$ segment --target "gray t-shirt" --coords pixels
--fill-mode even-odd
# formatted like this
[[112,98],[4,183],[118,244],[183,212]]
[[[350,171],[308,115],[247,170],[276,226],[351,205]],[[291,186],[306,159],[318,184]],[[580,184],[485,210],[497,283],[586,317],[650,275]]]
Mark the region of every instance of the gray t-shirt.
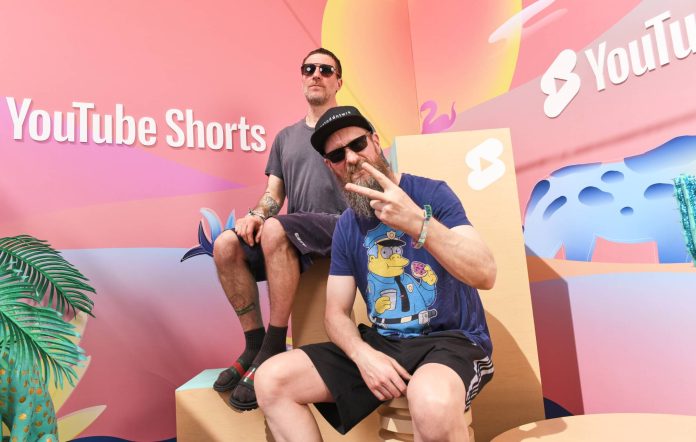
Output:
[[314,129],[308,126],[303,119],[298,122],[281,130],[276,137],[273,143],[265,171],[266,175],[273,175],[283,180],[288,201],[287,213],[306,212],[341,214],[346,207],[341,188],[331,172],[323,162],[321,155],[311,146],[310,139]]

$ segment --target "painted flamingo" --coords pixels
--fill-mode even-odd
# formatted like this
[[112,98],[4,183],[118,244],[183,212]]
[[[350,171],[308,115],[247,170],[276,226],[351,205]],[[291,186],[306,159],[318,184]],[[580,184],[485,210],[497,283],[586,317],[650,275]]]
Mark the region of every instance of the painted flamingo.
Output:
[[428,100],[420,107],[420,112],[429,111],[424,119],[422,129],[422,134],[442,132],[454,124],[456,118],[455,103],[452,103],[451,112],[449,116],[443,114],[436,117],[437,111],[437,106],[436,102],[432,100]]

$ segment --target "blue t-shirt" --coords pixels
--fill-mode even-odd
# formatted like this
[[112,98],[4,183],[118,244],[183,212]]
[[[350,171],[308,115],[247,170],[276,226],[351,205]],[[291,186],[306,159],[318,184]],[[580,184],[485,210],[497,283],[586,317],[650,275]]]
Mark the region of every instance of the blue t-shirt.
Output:
[[[347,209],[340,217],[333,236],[330,275],[353,276],[367,306],[367,312],[373,327],[382,335],[404,338],[449,331],[460,332],[491,355],[492,348],[483,308],[477,290],[458,280],[446,271],[425,248],[415,249],[409,236],[382,223],[376,218],[369,219],[358,217],[352,209]],[[399,186],[421,207],[428,203],[432,208],[433,217],[448,228],[470,224],[461,202],[445,182],[406,174],[402,174]]]

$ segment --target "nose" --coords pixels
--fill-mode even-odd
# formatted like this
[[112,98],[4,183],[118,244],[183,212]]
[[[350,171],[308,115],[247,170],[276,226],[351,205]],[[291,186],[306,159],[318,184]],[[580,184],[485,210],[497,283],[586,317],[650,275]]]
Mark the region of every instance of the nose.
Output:
[[345,159],[347,163],[356,164],[361,160],[360,156],[355,152],[351,149],[346,147],[345,149],[344,147],[345,153]]

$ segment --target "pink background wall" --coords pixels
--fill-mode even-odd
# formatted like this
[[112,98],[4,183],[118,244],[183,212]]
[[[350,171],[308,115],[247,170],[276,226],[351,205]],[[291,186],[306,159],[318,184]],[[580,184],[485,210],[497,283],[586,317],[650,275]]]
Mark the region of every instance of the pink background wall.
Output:
[[[693,1],[516,1],[369,2],[305,1],[232,2],[130,1],[115,2],[0,3],[0,60],[0,237],[26,233],[47,240],[87,275],[97,290],[94,318],[87,323],[82,344],[92,360],[76,389],[58,413],[59,417],[99,404],[107,408],[80,436],[112,436],[132,440],[160,440],[174,437],[174,389],[205,368],[226,366],[241,349],[239,326],[225,300],[208,256],[179,263],[184,252],[195,245],[201,207],[213,208],[224,220],[232,210],[242,214],[257,201],[265,184],[263,171],[273,137],[282,127],[300,119],[305,111],[298,68],[304,54],[321,44],[335,51],[344,64],[345,85],[338,102],[357,105],[370,116],[388,146],[396,135],[506,127],[511,130],[521,208],[525,211],[535,185],[548,178],[554,190],[570,181],[548,177],[561,167],[590,163],[612,163],[650,151],[678,137],[696,135],[695,55],[677,60],[598,92],[584,52],[606,42],[607,53],[649,33],[643,22],[669,9],[674,23],[696,12]],[[549,257],[535,251],[532,218],[525,225],[544,397],[571,413],[638,411],[695,414],[696,384],[684,375],[696,369],[696,357],[685,352],[695,331],[689,323],[696,312],[694,268],[685,262],[661,262],[656,252],[659,241],[649,237],[617,240],[598,233],[611,222],[609,215],[587,211],[579,204],[575,222],[596,219],[594,252],[585,262],[565,259],[564,249]],[[5,97],[33,99],[31,110],[70,112],[73,100],[95,103],[97,113],[113,114],[117,102],[133,117],[153,117],[157,125],[157,143],[149,147],[31,140],[26,129],[23,140],[14,140],[12,121]],[[168,109],[191,109],[202,122],[238,123],[241,117],[264,128],[265,152],[241,151],[238,137],[233,150],[174,148],[165,141],[169,131],[164,116]],[[556,119],[545,116],[541,77],[564,48],[576,52],[580,92]],[[680,229],[674,208],[654,214],[667,229]],[[571,226],[559,222],[546,230],[562,238]],[[578,174],[573,185],[593,185],[597,178]],[[669,170],[696,173],[690,159]],[[696,145],[690,141],[683,151],[696,157]]]

